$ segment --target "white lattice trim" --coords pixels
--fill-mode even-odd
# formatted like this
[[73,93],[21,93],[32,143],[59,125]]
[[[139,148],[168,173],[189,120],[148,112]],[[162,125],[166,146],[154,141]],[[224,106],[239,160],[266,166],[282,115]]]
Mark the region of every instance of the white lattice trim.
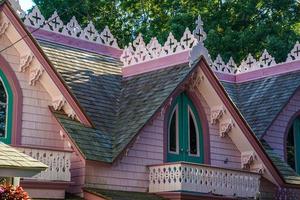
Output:
[[49,167],[44,171],[40,173],[29,179],[41,180],[56,181],[70,181],[71,179],[70,167],[71,165],[71,152],[56,151],[50,150],[39,149],[29,148],[16,148],[20,151],[47,165]]
[[288,55],[286,62],[287,61],[300,60],[300,45],[298,41],[297,41],[294,47]]
[[154,166],[149,167],[149,192],[154,193],[160,192],[183,191],[193,192],[226,196],[231,196],[235,198],[255,198],[259,192],[260,184],[260,175],[255,173],[250,173],[215,167],[184,163],[177,163],[173,164],[170,164]]
[[19,0],[9,0],[9,3],[10,1],[12,7],[16,12],[20,18],[24,18],[25,16],[25,14],[24,9],[23,11],[20,5]]
[[56,11],[53,14],[46,22],[45,19],[38,8],[39,7],[34,7],[32,11],[26,15],[24,21],[25,25],[37,28],[41,28],[45,30],[50,31],[68,36],[89,41],[119,49],[116,38],[112,35],[107,25],[103,30],[100,35],[92,22],[89,22],[87,26],[83,30],[81,27],[75,17],[73,16],[69,22],[65,26],[61,19]]

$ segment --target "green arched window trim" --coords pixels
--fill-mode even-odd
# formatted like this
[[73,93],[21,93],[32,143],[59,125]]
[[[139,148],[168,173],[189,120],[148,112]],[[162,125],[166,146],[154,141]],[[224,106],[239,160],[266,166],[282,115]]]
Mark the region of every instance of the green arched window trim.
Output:
[[[167,133],[167,161],[172,162],[183,161],[197,163],[204,163],[204,154],[203,133],[200,118],[196,108],[191,100],[190,100],[185,92],[184,92],[179,95],[175,99],[170,108],[168,113]],[[193,120],[198,135],[197,136],[197,156],[195,153],[194,155],[190,154],[190,133],[189,120]],[[174,112],[176,112],[176,123],[177,128],[176,137],[176,150],[172,152],[170,149],[170,126],[171,122]],[[191,115],[193,119],[189,119]]]
[[300,118],[299,116],[293,121],[292,125],[289,130],[288,133],[286,144],[286,158],[289,165],[299,174],[300,174]]
[[6,91],[7,97],[7,105],[6,122],[5,137],[0,137],[0,141],[7,144],[11,144],[12,134],[13,116],[13,101],[14,101],[13,97],[13,93],[7,78],[6,77],[2,70],[0,68],[0,80],[2,83]]

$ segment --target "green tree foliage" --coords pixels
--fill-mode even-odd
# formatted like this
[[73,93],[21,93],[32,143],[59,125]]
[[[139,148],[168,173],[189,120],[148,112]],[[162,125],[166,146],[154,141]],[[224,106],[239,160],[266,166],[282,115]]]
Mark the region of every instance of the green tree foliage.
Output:
[[[200,0],[198,1],[192,0],[88,0],[34,0],[46,17],[50,17],[53,11],[57,9],[58,13],[65,13],[61,17],[66,23],[74,14],[82,25],[86,25],[91,19],[98,30],[103,29],[105,25],[108,25],[121,46],[124,46],[133,40],[138,33],[142,33],[146,41],[149,41],[151,37],[156,37],[162,44],[166,39],[169,32],[173,32],[174,36],[179,40],[186,27],[193,29],[195,20],[200,14],[204,22],[204,29],[209,34],[205,43],[213,59],[219,52],[226,61],[232,56],[236,61],[240,61],[250,53],[257,57],[266,49],[275,57],[277,62],[284,61],[288,53],[296,42],[300,37],[300,3],[296,0]],[[73,6],[77,1],[80,1],[80,6]]]

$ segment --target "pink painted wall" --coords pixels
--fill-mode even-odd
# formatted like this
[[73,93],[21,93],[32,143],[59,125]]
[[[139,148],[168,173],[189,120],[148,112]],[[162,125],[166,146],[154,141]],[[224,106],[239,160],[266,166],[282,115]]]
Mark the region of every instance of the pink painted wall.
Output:
[[[213,125],[210,123],[210,109],[207,103],[201,94],[197,93],[198,98],[199,98],[207,117],[209,124],[210,151],[211,165],[227,168],[231,168],[240,169],[241,167],[241,155],[239,151],[232,141],[229,137],[225,137],[223,138],[219,136],[219,125],[218,123]],[[228,159],[228,162],[223,162]]]
[[85,161],[82,156],[80,156],[79,152],[74,151],[76,152],[72,153],[71,160],[71,165],[70,169],[71,175],[71,179],[72,185],[71,183],[70,187],[66,190],[70,193],[74,194],[79,195],[79,196],[83,194],[82,187],[84,186],[85,180]]
[[[21,145],[32,146],[39,146],[45,148],[60,148],[64,149],[66,145],[64,141],[61,137],[59,133],[59,127],[57,123],[53,118],[49,110],[48,106],[51,105],[51,99],[49,95],[39,82],[34,86],[29,85],[29,72],[24,73],[19,71],[20,65],[20,58],[19,54],[16,49],[12,47],[8,49],[1,53],[3,56],[13,69],[20,84],[23,95],[22,112],[23,110],[22,118],[21,141]],[[1,49],[10,45],[10,42],[5,35],[0,38],[0,47]]]
[[[90,187],[94,187],[117,190],[135,191],[139,191],[143,192],[148,190],[148,178],[147,165],[160,164],[164,162],[164,140],[163,142],[164,134],[164,117],[159,112],[154,119],[152,123],[146,125],[140,134],[137,140],[130,149],[127,155],[122,157],[111,166],[87,162],[86,171],[86,185]],[[240,168],[240,153],[229,138],[220,138],[218,132],[218,125],[209,125],[210,139],[211,164],[217,166],[231,168]],[[210,110],[204,99],[200,95],[200,99],[204,107],[207,119],[210,119]],[[223,161],[228,157],[228,162],[226,165]]]
[[296,113],[300,111],[300,90],[298,90],[293,96],[288,103],[273,122],[267,131],[263,138],[267,141],[267,142],[282,159],[284,160],[285,153],[284,152],[285,134],[287,129],[289,125],[288,125],[291,119]]

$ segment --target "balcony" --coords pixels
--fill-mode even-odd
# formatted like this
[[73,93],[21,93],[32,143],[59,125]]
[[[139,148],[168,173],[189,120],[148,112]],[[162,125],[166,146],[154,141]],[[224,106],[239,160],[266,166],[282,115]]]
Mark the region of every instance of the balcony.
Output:
[[256,197],[259,193],[260,181],[260,174],[250,172],[220,168],[211,166],[188,163],[185,163],[169,163],[161,165],[153,165],[149,167],[150,172],[149,175],[149,192],[154,193],[165,192],[180,191],[202,193],[217,195],[221,195],[229,197],[252,198]]
[[72,152],[68,151],[52,150],[47,149],[22,147],[17,147],[18,150],[34,158],[47,165],[48,166],[47,170],[43,171],[35,176],[30,178],[25,178],[28,180],[51,181],[59,181],[70,182],[71,178],[70,168],[71,162],[71,156]]

